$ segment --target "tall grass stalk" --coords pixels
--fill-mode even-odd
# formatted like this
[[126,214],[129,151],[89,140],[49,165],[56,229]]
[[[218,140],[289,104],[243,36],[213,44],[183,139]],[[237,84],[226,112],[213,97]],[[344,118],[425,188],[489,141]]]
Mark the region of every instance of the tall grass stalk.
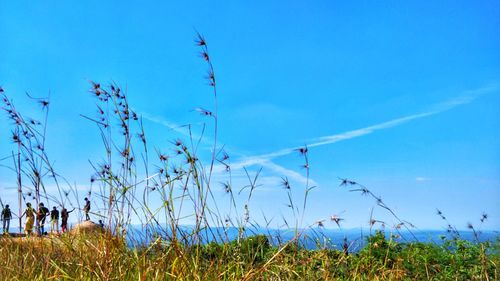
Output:
[[[309,151],[307,145],[296,150],[302,157],[306,181],[300,202],[294,200],[295,191],[287,177],[282,177],[282,185],[286,193],[286,205],[291,211],[292,222],[283,216],[283,226],[293,232],[293,237],[287,240],[281,232],[273,230],[270,226],[275,218],[262,213],[265,226],[260,226],[251,208],[253,196],[260,186],[259,181],[262,170],[253,171],[243,168],[249,184],[239,188],[234,186],[230,157],[218,140],[218,95],[213,60],[208,51],[207,41],[198,32],[195,41],[208,68],[207,80],[213,96],[213,110],[195,109],[214,124],[210,155],[206,165],[199,148],[205,129],[203,125],[201,137],[195,139],[192,126],[187,126],[186,139],[176,138],[166,148],[151,147],[142,118],[129,103],[128,92],[115,83],[104,85],[94,81],[90,82],[90,95],[94,98],[95,112],[80,115],[95,126],[103,148],[103,159],[88,161],[92,170],[89,188],[84,190],[57,173],[45,147],[50,99],[27,97],[40,106],[43,122],[22,115],[1,87],[0,92],[4,110],[12,125],[11,140],[14,144],[11,153],[12,166],[6,165],[15,175],[21,216],[21,205],[31,202],[74,207],[81,211],[82,196],[92,201],[92,219],[106,221],[104,229],[96,228],[89,232],[74,232],[46,237],[14,238],[7,236],[0,239],[0,279],[11,280],[310,280],[381,280],[423,279],[498,280],[499,242],[480,242],[480,231],[470,224],[475,237],[475,243],[462,240],[440,211],[438,213],[456,236],[451,239],[444,238],[442,245],[420,243],[413,231],[415,226],[402,218],[379,197],[363,185],[349,179],[341,179],[341,185],[350,187],[349,191],[370,196],[378,207],[388,212],[398,223],[391,229],[395,234],[388,237],[383,232],[371,230],[377,225],[385,227],[386,223],[370,216],[370,234],[364,247],[353,253],[346,236],[340,249],[322,232],[327,220],[342,233],[342,212],[307,225],[305,218],[311,191],[317,187],[311,185]],[[217,164],[225,168],[227,177],[221,182],[215,183]],[[395,238],[402,235],[402,227],[412,236],[412,242],[402,243]],[[223,202],[213,193],[216,186],[223,187],[227,202]],[[314,249],[305,248],[311,240],[318,246]],[[140,223],[140,230],[135,229],[133,223]],[[230,232],[235,229],[238,234],[233,238]],[[483,213],[481,224],[488,218]]]

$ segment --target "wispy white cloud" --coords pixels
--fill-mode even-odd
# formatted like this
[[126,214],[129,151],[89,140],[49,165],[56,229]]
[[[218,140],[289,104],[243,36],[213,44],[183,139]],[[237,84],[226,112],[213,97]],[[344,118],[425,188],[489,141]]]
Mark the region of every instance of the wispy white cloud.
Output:
[[310,187],[311,186],[316,186],[318,185],[314,180],[310,178],[308,179],[303,175],[293,170],[288,169],[283,167],[283,166],[278,165],[271,161],[268,161],[261,164],[265,167],[276,173],[276,174],[284,176],[291,180],[295,181],[299,183],[304,184],[308,183]]
[[[239,161],[231,166],[231,171],[238,171],[244,168],[256,165],[260,165],[282,176],[287,177],[300,183],[305,184],[308,180],[306,177],[297,172],[276,164],[271,161],[271,159],[262,159],[254,158],[247,161]],[[163,126],[184,136],[189,136],[189,132],[186,125],[180,125],[165,119],[164,118],[143,112],[138,112],[143,118],[149,121]],[[226,170],[226,166],[219,164],[214,166],[213,174],[223,175]],[[194,139],[198,139],[201,137],[192,132],[191,135]],[[205,138],[201,138],[202,142],[209,145],[213,144],[205,140]],[[309,183],[312,185],[316,185],[315,181],[309,178]],[[240,155],[242,153],[231,151],[231,155]]]
[[169,121],[162,117],[153,115],[145,112],[138,112],[138,114],[148,121],[159,124],[169,129],[179,133],[185,136],[189,136],[189,131],[185,128],[189,126],[187,125],[180,125]]
[[[388,121],[359,129],[348,131],[343,133],[319,137],[312,140],[312,144],[308,144],[308,148],[322,146],[371,134],[377,131],[394,127],[407,123],[411,121],[428,117],[451,110],[456,107],[470,103],[482,95],[498,91],[499,87],[497,84],[493,84],[479,89],[465,91],[459,96],[450,100],[432,106],[430,110],[423,112],[398,118]],[[258,164],[262,165],[267,162],[275,158],[293,153],[298,147],[279,150],[266,154],[241,158],[240,162],[236,163],[236,167],[245,166],[249,166]]]
[[160,116],[154,115],[144,112],[137,112],[142,118],[150,122],[158,124],[167,128],[168,129],[177,133],[188,139],[192,139],[194,142],[198,142],[204,145],[206,149],[211,149],[213,146],[213,142],[211,139],[204,137],[203,133],[201,134],[198,133],[199,130],[192,129],[196,126],[199,128],[204,127],[204,123],[193,123],[181,125],[170,121]]
[[[240,157],[238,161],[230,164],[231,171],[239,171],[245,168],[255,166],[261,166],[265,168],[269,171],[273,172],[281,177],[286,177],[291,180],[295,181],[301,184],[317,185],[317,183],[312,179],[305,176],[301,174],[296,171],[286,168],[273,162],[272,158],[280,156],[281,151],[278,153],[274,153],[257,156],[244,157]],[[218,164],[214,166],[214,173],[220,174],[221,173],[225,173],[226,169],[225,165]],[[280,179],[274,183],[279,183]]]
[[[258,165],[265,167],[267,170],[288,178],[302,184],[309,182],[310,185],[318,185],[313,179],[309,179],[297,172],[274,163],[269,159],[258,159],[256,158],[249,161],[239,161],[236,163],[231,165],[231,170],[234,172],[243,170],[243,168]],[[160,117],[141,112],[142,117],[147,120],[161,125],[185,136],[189,136],[188,130],[185,127],[166,120]],[[226,173],[226,166],[221,164],[216,164],[214,167],[213,173],[215,177],[223,177]],[[261,177],[259,181],[266,181],[266,183],[273,182],[276,186],[282,178],[276,177],[271,177],[267,176],[265,177]],[[227,151],[234,155],[241,155],[239,152]],[[246,175],[241,174],[239,177],[243,180],[246,180]],[[212,144],[202,138],[202,142],[208,145]],[[237,174],[233,174],[233,179],[239,175]],[[192,138],[196,138],[195,133]]]
[[417,177],[414,179],[418,182],[423,182],[428,181],[431,179],[424,177]]
[[[419,113],[398,118],[377,124],[358,129],[345,132],[316,138],[312,139],[308,147],[317,147],[331,144],[371,134],[377,131],[391,128],[416,120],[432,116],[472,102],[482,95],[498,91],[499,87],[497,83],[477,89],[465,91],[458,96],[450,100],[432,106],[429,110]],[[239,158],[237,162],[231,164],[231,170],[236,171],[241,170],[246,167],[250,167],[258,165],[265,167],[275,173],[301,183],[305,183],[309,180],[305,176],[293,170],[288,169],[273,162],[273,159],[293,153],[298,147],[280,149],[270,153],[252,156],[243,156]],[[186,135],[187,131],[184,127],[155,116],[142,113],[143,117],[148,120],[162,125],[182,134]],[[225,172],[225,165],[215,165],[214,169],[214,173],[221,174]],[[316,185],[313,179],[309,179],[310,185]]]

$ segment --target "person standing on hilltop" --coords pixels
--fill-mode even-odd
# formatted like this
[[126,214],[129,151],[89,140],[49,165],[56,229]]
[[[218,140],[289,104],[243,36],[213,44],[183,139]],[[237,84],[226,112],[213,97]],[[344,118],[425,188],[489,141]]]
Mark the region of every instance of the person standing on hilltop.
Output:
[[75,210],[74,209],[70,211],[63,207],[63,209],[61,211],[61,218],[62,222],[61,226],[61,230],[64,234],[67,230],[67,222],[69,217],[69,213],[70,213]]
[[45,207],[43,203],[40,203],[39,206],[37,213],[37,231],[39,235],[44,235],[45,233],[44,225],[45,225],[46,218],[49,214],[49,209]]
[[12,217],[12,213],[10,209],[8,203],[2,211],[1,216],[1,217],[3,221],[3,232],[4,234],[8,234],[9,233],[10,221]]
[[31,203],[26,203],[26,208],[22,215],[21,214],[21,218],[26,215],[25,230],[25,232],[26,236],[30,236],[32,233],[34,221],[34,216],[35,212],[33,208],[31,207]]
[[83,210],[85,213],[86,220],[89,221],[90,219],[89,212],[91,207],[90,202],[91,201],[87,198],[83,199],[85,200],[85,204]]
[[59,233],[59,227],[58,223],[59,219],[59,211],[58,211],[56,206],[54,206],[52,211],[50,212],[51,222],[51,230],[53,234],[54,232],[54,228],[56,228],[56,233]]

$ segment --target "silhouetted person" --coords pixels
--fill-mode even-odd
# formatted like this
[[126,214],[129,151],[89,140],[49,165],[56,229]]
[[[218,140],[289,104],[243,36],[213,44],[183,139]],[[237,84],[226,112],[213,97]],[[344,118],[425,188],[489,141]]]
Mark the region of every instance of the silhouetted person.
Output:
[[40,203],[39,206],[37,213],[37,230],[39,235],[44,235],[45,233],[44,225],[45,225],[46,218],[49,214],[49,209],[45,207],[43,203]]
[[59,231],[59,227],[58,223],[59,219],[59,212],[56,207],[55,205],[50,213],[51,221],[51,231],[54,232],[54,228],[56,228],[56,232],[58,233]]
[[349,253],[349,246],[347,240],[347,238],[344,238],[343,243],[343,250],[345,255],[348,255]]
[[9,207],[9,205],[5,205],[5,208],[2,210],[1,217],[3,221],[3,233],[9,233],[10,221],[12,217],[12,213]]
[[25,233],[28,237],[29,236],[32,234],[34,221],[35,210],[32,208],[30,203],[28,203],[26,204],[26,208],[25,210],[21,216],[21,218],[26,215],[25,229]]
[[104,224],[102,220],[99,220],[99,226],[102,228],[104,228]]
[[85,204],[83,210],[85,212],[85,216],[87,221],[90,220],[89,212],[91,207],[90,203],[90,199],[89,201],[88,198],[83,199],[85,200]]
[[75,210],[74,209],[70,211],[69,211],[65,208],[64,207],[61,211],[61,218],[62,222],[61,226],[61,230],[63,233],[67,231],[67,222],[69,217],[69,213],[70,213]]

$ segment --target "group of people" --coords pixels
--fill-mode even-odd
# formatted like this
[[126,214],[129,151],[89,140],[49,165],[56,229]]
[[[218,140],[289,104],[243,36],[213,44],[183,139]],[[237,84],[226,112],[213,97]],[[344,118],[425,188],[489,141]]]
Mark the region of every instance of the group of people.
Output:
[[[37,211],[32,207],[31,203],[28,202],[25,209],[20,218],[26,217],[24,230],[27,237],[33,233],[33,227],[36,222],[36,231],[38,235],[42,235],[46,234],[45,229],[46,218],[50,216],[51,228],[52,233],[59,233],[59,218],[61,218],[61,230],[63,233],[67,231],[67,226],[69,214],[75,210],[74,208],[70,211],[63,207],[60,213],[55,205],[51,211],[46,207],[45,208],[44,203],[39,203]],[[12,212],[8,204],[2,209],[1,218],[3,221],[3,234],[9,233],[10,221],[12,218]],[[83,210],[84,211],[86,220],[90,220],[89,211],[90,213],[90,200],[85,197],[85,204]]]

